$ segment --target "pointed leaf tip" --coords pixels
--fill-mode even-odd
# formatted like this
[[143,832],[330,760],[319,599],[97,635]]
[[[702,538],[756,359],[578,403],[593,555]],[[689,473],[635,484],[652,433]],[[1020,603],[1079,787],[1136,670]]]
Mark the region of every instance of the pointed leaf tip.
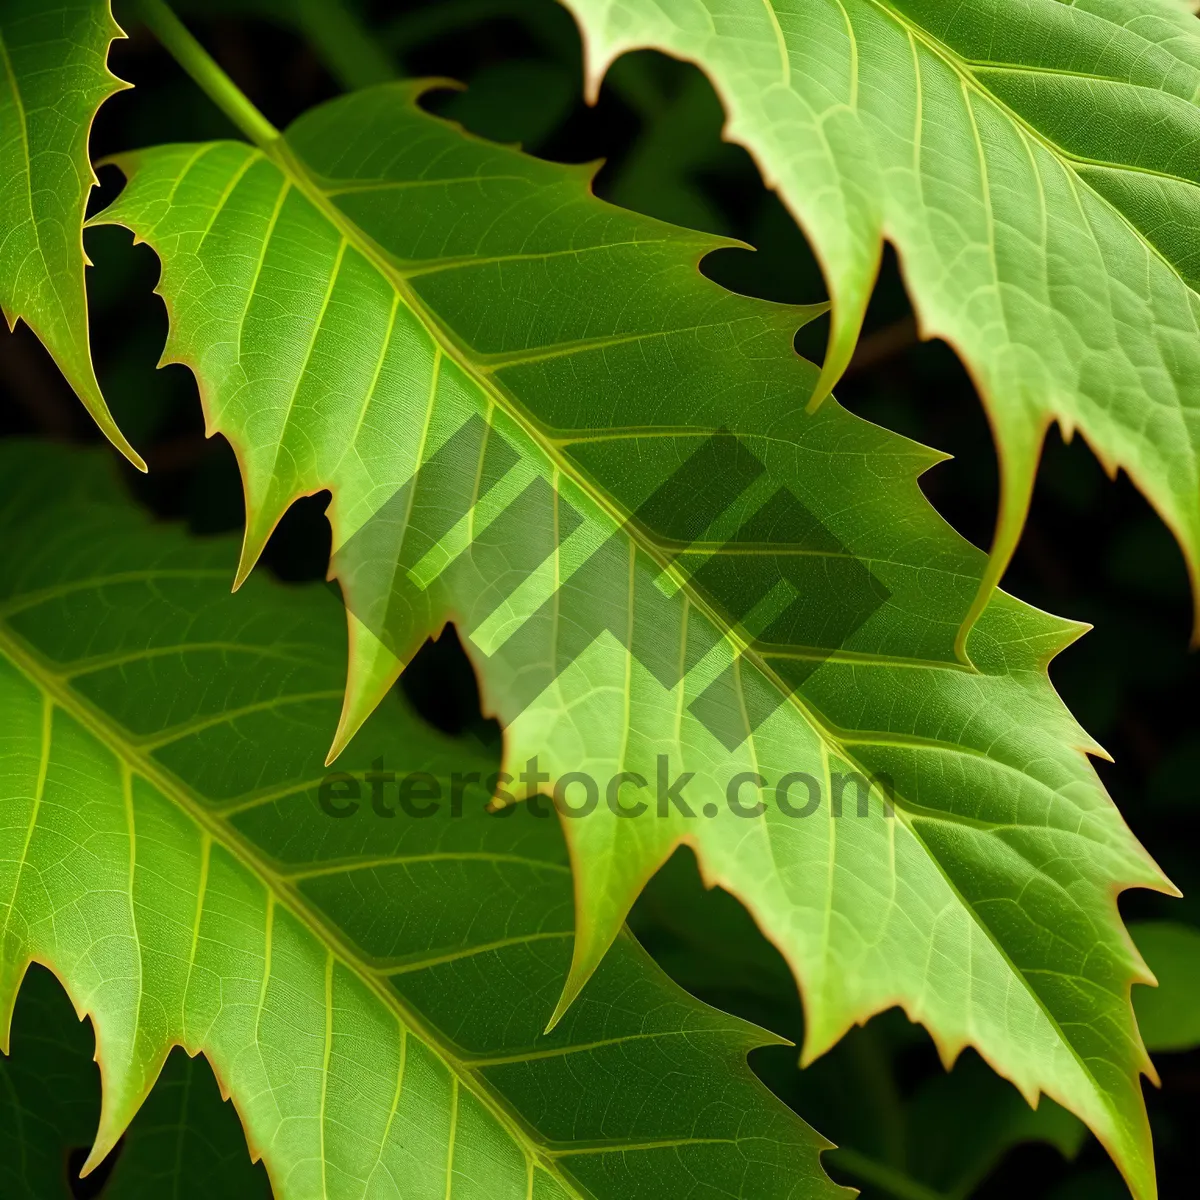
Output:
[[[20,316],[41,341],[106,437],[141,472],[147,465],[117,429],[97,384],[89,344],[83,232],[87,201],[96,177],[87,153],[90,131],[98,109],[111,95],[129,86],[109,72],[106,59],[113,38],[124,36],[110,14],[108,0],[68,0],[54,9],[52,23],[32,0],[8,0],[0,10],[0,36],[7,79],[6,120],[17,120],[26,135],[7,139],[0,151],[0,174],[6,181],[6,200],[0,208],[0,303],[11,324]],[[28,121],[26,114],[52,111],[56,120]]]

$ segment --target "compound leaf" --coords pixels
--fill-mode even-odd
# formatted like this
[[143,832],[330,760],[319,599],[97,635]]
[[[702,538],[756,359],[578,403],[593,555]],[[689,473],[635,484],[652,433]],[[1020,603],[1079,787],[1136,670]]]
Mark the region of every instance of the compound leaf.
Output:
[[695,846],[707,881],[734,891],[785,956],[805,991],[807,1058],[827,1050],[852,1024],[896,1003],[929,1028],[948,1062],[971,1042],[1031,1100],[1042,1090],[1085,1119],[1115,1155],[1140,1198],[1154,1194],[1153,1171],[1138,1072],[1151,1069],[1132,1020],[1130,981],[1147,977],[1114,907],[1123,886],[1170,887],[1125,827],[1085,758],[1096,749],[1051,690],[1045,665],[1079,630],[996,592],[972,631],[972,667],[960,663],[954,643],[986,564],[923,500],[916,477],[939,456],[828,404],[806,411],[818,373],[792,349],[794,330],[815,312],[729,294],[698,273],[698,260],[725,242],[607,206],[590,194],[588,169],[553,165],[471,138],[416,106],[421,84],[367,89],[309,112],[277,141],[164,146],[120,158],[130,183],[103,221],[125,224],[159,253],[172,328],[165,356],[196,371],[209,427],[228,436],[241,463],[249,513],[238,580],[245,578],[278,519],[296,497],[329,488],[336,575],[350,609],[350,679],[334,751],[342,751],[424,640],[453,619],[479,672],[485,705],[506,726],[506,765],[532,794],[542,786],[583,819],[564,819],[577,887],[577,942],[560,1016],[604,954],[644,882],[683,839]]
[[106,67],[109,44],[120,34],[106,0],[6,0],[0,10],[0,262],[0,304],[11,329],[19,317],[37,334],[106,436],[142,470],[145,465],[117,428],[97,383],[90,353],[82,233],[87,197],[96,180],[88,156],[88,135],[95,113],[108,97],[124,86]]
[[[6,1036],[17,990],[31,960],[49,965],[95,1028],[104,1102],[90,1167],[110,1152],[156,1080],[172,1045],[205,1054],[234,1104],[280,1200],[355,1197],[501,1200],[673,1196],[818,1198],[842,1195],[820,1169],[821,1138],[773,1098],[751,1073],[744,1056],[770,1035],[694,1001],[656,968],[630,935],[622,934],[573,1011],[552,1034],[542,1034],[570,959],[573,916],[569,865],[556,820],[521,813],[487,814],[489,758],[434,734],[395,701],[379,709],[343,762],[363,800],[346,816],[347,779],[322,803],[319,739],[336,717],[345,663],[338,646],[339,606],[323,587],[287,588],[259,579],[234,600],[225,587],[237,553],[228,539],[200,543],[151,523],[120,496],[103,459],[10,442],[0,450],[0,520],[13,565],[0,591],[0,1031]],[[397,800],[426,810],[431,786],[451,798],[436,816],[398,814]],[[414,782],[373,791],[372,762]],[[70,482],[50,501],[46,477]]]
[[1183,545],[1200,608],[1200,178],[1194,162],[1200,131],[1200,23],[1173,0],[567,0],[584,29],[591,86],[595,90],[608,64],[629,48],[654,47],[697,63],[709,74],[728,112],[727,136],[747,146],[811,238],[834,296],[834,327],[818,400],[849,362],[886,237],[895,243],[925,336],[941,336],[959,351],[981,391],[1001,454],[1002,496],[992,564],[964,634],[1011,555],[1025,518],[1042,438],[1055,419],[1068,434],[1080,429],[1109,471],[1125,468]]

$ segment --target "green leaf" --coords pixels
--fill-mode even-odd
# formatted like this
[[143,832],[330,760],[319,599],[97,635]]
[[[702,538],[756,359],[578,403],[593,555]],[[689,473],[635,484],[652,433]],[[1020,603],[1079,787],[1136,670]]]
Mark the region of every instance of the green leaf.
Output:
[[106,436],[141,470],[146,467],[117,428],[102,396],[90,357],[82,233],[87,197],[95,181],[87,150],[90,125],[102,102],[125,85],[109,72],[106,63],[109,43],[121,33],[112,18],[107,0],[66,0],[50,5],[43,0],[5,0],[0,13],[0,304],[10,329],[22,318],[39,337]]
[[1052,1146],[1068,1159],[1076,1157],[1086,1137],[1085,1127],[1055,1102],[1043,1099],[1036,1111],[973,1056],[950,1073],[933,1078],[898,1113],[906,1136],[894,1163],[884,1154],[860,1151],[860,1144],[870,1147],[875,1138],[860,1140],[846,1136],[843,1144],[829,1154],[828,1164],[841,1177],[868,1188],[870,1196],[883,1195],[906,1200],[968,1200],[1007,1153],[1021,1144],[1040,1142]]
[[[1153,1171],[1138,1072],[1150,1069],[1132,1018],[1130,981],[1146,976],[1121,927],[1113,896],[1124,886],[1170,887],[1128,832],[1085,758],[1095,747],[1049,687],[1045,665],[1079,630],[996,592],[972,634],[972,669],[957,661],[953,640],[978,588],[985,558],[940,520],[916,483],[939,456],[829,404],[805,411],[818,372],[792,351],[794,330],[815,312],[732,295],[699,274],[698,260],[725,242],[607,206],[590,194],[587,169],[556,166],[471,138],[417,108],[418,84],[362,91],[309,112],[280,141],[164,146],[121,158],[131,182],[104,221],[125,224],[159,253],[172,330],[164,357],[196,371],[209,428],[229,437],[242,468],[249,516],[238,580],[244,580],[279,517],[296,497],[330,488],[336,574],[350,607],[350,679],[334,752],[341,752],[424,640],[455,620],[479,671],[485,707],[506,725],[506,766],[514,774],[531,761],[555,782],[586,767],[600,796],[623,771],[647,781],[648,812],[628,820],[602,804],[586,819],[565,820],[579,900],[575,960],[559,1016],[604,954],[644,882],[683,839],[695,846],[706,878],[737,894],[788,961],[806,994],[806,1059],[822,1053],[856,1022],[897,1003],[930,1029],[947,1061],[972,1043],[1032,1101],[1041,1089],[1086,1120],[1119,1160],[1140,1197],[1153,1194]],[[731,780],[758,771],[771,787],[792,771],[809,772],[824,801],[811,820],[790,818],[775,801],[747,820],[726,803]],[[834,776],[894,780],[894,818],[875,785],[833,817]],[[751,459],[763,473],[717,516],[704,506]],[[645,506],[697,463],[706,474],[679,503]],[[685,780],[688,814],[669,802],[663,782]],[[729,719],[716,734],[703,705]]]
[[[68,1156],[91,1140],[100,1108],[100,1075],[93,1061],[94,1039],[76,1017],[65,994],[49,972],[35,966],[25,977],[13,1016],[13,1057],[0,1060],[0,1110],[7,1113],[0,1125],[0,1180],[6,1200],[70,1200]],[[218,1086],[205,1061],[173,1052],[147,1101],[123,1139],[114,1172],[101,1191],[105,1200],[153,1200],[169,1194],[177,1200],[203,1200],[219,1194],[229,1200],[270,1200],[265,1173],[250,1164],[241,1127],[233,1108],[223,1103]]]
[[1200,622],[1200,275],[1200,187],[1191,149],[1200,135],[1200,25],[1173,0],[677,0],[563,0],[583,25],[592,92],[610,63],[625,50],[651,46],[697,63],[709,74],[728,111],[727,136],[747,146],[811,238],[834,298],[834,328],[816,401],[831,387],[849,362],[887,236],[897,247],[925,337],[941,336],[959,351],[980,389],[1001,452],[1002,496],[992,562],[979,605],[1011,557],[1027,510],[1042,438],[1055,419],[1069,435],[1080,429],[1110,473],[1125,468],[1175,533],[1189,563]]
[[1139,988],[1135,994],[1135,1005],[1139,1026],[1148,1049],[1152,1051],[1174,1051],[1191,1049],[1200,1046],[1200,931],[1180,923],[1165,921],[1145,921],[1131,924],[1130,929],[1139,950],[1158,981],[1157,989]]
[[[392,698],[365,727],[341,766],[348,771],[428,772],[416,784],[443,788],[440,818],[397,816],[397,784],[387,785],[377,813],[369,779],[357,814],[334,820],[320,804],[321,761],[312,749],[335,719],[345,664],[337,647],[340,607],[323,587],[287,588],[257,578],[234,600],[225,588],[237,551],[230,541],[196,542],[151,523],[120,498],[102,460],[10,441],[0,451],[0,518],[12,565],[0,589],[0,1031],[7,1031],[16,991],[31,959],[49,965],[94,1026],[105,1094],[90,1167],[105,1157],[144,1100],[173,1044],[206,1056],[230,1093],[278,1197],[510,1198],[708,1196],[837,1197],[817,1158],[827,1143],[775,1100],[750,1072],[744,1056],[770,1035],[694,1001],[660,973],[629,934],[622,935],[569,1016],[550,1034],[542,1034],[570,958],[573,889],[558,823],[520,811],[499,818],[484,812],[491,761],[431,732]],[[44,480],[63,480],[61,492],[48,501]],[[453,816],[456,772],[462,811]]]

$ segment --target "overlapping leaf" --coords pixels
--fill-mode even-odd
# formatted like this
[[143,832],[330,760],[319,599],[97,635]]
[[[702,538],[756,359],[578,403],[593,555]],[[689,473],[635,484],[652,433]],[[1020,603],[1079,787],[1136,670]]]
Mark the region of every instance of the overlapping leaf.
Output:
[[85,260],[81,233],[87,197],[95,180],[88,154],[88,134],[94,115],[104,100],[123,86],[106,66],[109,44],[120,32],[110,14],[107,0],[6,0],[0,10],[0,260],[0,304],[11,328],[20,317],[37,333],[106,436],[139,467],[142,461],[118,430],[105,403],[91,361],[84,276]]
[[[673,1196],[831,1198],[841,1194],[819,1168],[822,1139],[773,1099],[751,1075],[744,1056],[767,1035],[691,999],[660,973],[628,934],[621,937],[572,1012],[551,1035],[542,1035],[571,956],[572,896],[566,855],[555,820],[485,814],[488,793],[475,784],[459,792],[460,813],[417,819],[398,813],[394,783],[376,811],[366,784],[360,813],[334,820],[319,806],[320,736],[335,720],[344,669],[337,602],[321,587],[291,591],[258,579],[236,600],[226,590],[236,550],[228,540],[200,544],[149,523],[118,496],[102,460],[11,442],[0,453],[0,526],[11,563],[0,591],[0,1026],[6,1032],[18,986],[31,959],[50,965],[95,1027],[105,1096],[92,1165],[110,1150],[152,1086],[172,1044],[205,1054],[237,1106],[252,1149],[265,1160],[278,1200],[355,1197],[501,1200]],[[486,774],[493,764],[431,733],[394,701],[368,722],[342,766],[363,773],[375,759],[399,775],[422,770],[450,796],[454,772]],[[71,481],[48,501],[44,479]]]
[[[997,592],[972,633],[973,669],[959,663],[953,643],[985,569],[983,556],[955,535],[923,500],[915,480],[938,456],[850,415],[833,402],[806,412],[818,372],[793,354],[794,329],[813,313],[736,296],[703,279],[695,265],[720,242],[606,206],[590,195],[584,170],[554,166],[472,139],[417,109],[413,85],[366,90],[306,114],[280,142],[159,147],[120,160],[131,181],[105,220],[126,224],[160,254],[172,330],[165,357],[196,370],[210,427],[229,436],[242,465],[249,517],[239,578],[245,577],[277,520],[296,496],[330,488],[336,571],[350,606],[351,676],[335,747],[342,750],[423,640],[453,618],[467,636],[487,705],[504,723],[512,773],[534,756],[551,779],[586,770],[602,790],[623,772],[670,782],[686,771],[688,815],[661,797],[634,820],[600,809],[567,825],[580,913],[569,1000],[603,955],[643,882],[683,838],[695,845],[707,878],[736,892],[789,961],[806,995],[806,1055],[827,1049],[851,1024],[896,1003],[929,1027],[947,1059],[971,1042],[1030,1098],[1042,1089],[1084,1118],[1112,1151],[1140,1197],[1155,1189],[1138,1073],[1149,1068],[1132,1019],[1128,987],[1145,973],[1120,923],[1113,897],[1125,885],[1168,886],[1122,824],[1084,757],[1093,747],[1050,689],[1045,664],[1077,631]],[[728,436],[763,468],[760,478],[718,518],[697,501],[645,514],[645,500],[714,437]],[[791,771],[810,772],[825,797],[815,817],[796,821],[774,803],[743,819],[725,801],[731,779],[758,774],[771,786]],[[857,771],[894,780],[894,818],[873,789],[865,814],[832,815],[833,776]],[[746,735],[731,751],[694,706],[714,694]],[[845,623],[862,569],[875,598],[857,627]],[[799,579],[782,599],[770,585]]]
[[895,242],[925,335],[943,337],[959,350],[981,390],[1003,459],[1001,510],[989,583],[997,578],[1020,536],[1043,434],[1053,420],[1084,435],[1109,470],[1126,469],[1179,538],[1200,604],[1200,328],[1196,262],[1200,249],[1200,192],[1196,148],[1200,140],[1200,23],[1172,0],[564,0],[583,25],[593,89],[614,57],[630,48],[652,46],[696,62],[708,73],[727,107],[727,135],[749,148],[813,240],[835,301],[835,324],[820,393],[833,384],[852,353],[885,237]]

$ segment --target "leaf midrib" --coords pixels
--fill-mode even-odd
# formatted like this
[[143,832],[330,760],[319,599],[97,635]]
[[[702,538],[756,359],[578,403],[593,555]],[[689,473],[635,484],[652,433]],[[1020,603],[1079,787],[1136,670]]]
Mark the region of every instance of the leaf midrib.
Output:
[[378,974],[367,966],[356,949],[246,840],[207,810],[184,783],[128,739],[121,725],[72,689],[68,681],[42,654],[0,619],[0,651],[39,690],[48,703],[67,714],[101,742],[125,770],[143,778],[182,810],[203,833],[219,844],[262,884],[264,890],[301,922],[342,966],[352,972],[415,1036],[429,1046],[524,1151],[527,1158],[552,1175],[573,1196],[586,1200],[591,1194],[559,1170],[556,1155],[530,1134],[523,1120],[509,1108],[505,1100],[469,1062],[462,1059]]
[[[373,239],[326,197],[281,134],[258,144],[258,148],[329,222],[335,230],[385,278],[434,340],[435,347],[451,359],[491,402],[499,405],[535,444],[557,472],[561,471],[592,499],[618,528],[625,522],[625,516],[603,491],[595,487],[544,433],[520,403],[499,381],[480,371],[469,351],[412,291],[399,268]],[[781,679],[739,630],[729,628],[687,577],[680,578],[679,568],[638,537],[636,526],[629,533],[630,540],[676,582],[679,591],[705,615],[741,657],[748,658],[781,693],[828,749],[849,765],[863,767],[838,737],[838,731]],[[1041,998],[952,879],[913,825],[902,803],[895,804],[903,823],[949,890],[1043,1015],[1111,1112],[1107,1094],[1097,1086],[1090,1068]],[[512,1123],[483,1098],[507,1129]],[[433,1046],[440,1048],[440,1040],[423,1032]],[[351,964],[357,957],[349,950],[344,955]],[[397,999],[379,991],[391,1006]],[[459,1063],[452,1054],[445,1054],[447,1062]],[[414,1028],[423,1031],[423,1024],[414,1020]]]
[[[514,395],[487,374],[481,376],[465,346],[414,294],[382,248],[325,196],[282,136],[260,148],[331,224],[352,245],[387,279],[441,348],[478,387],[516,421],[552,463],[588,495],[620,526],[625,519],[613,501],[589,482],[543,433]],[[842,744],[834,727],[799,698],[797,691],[786,684],[739,631],[729,628],[706,600],[672,562],[636,536],[637,526],[632,524],[628,536],[666,572],[672,575],[677,585],[743,657],[747,657],[777,687],[826,746],[846,762],[865,771],[864,765]],[[960,904],[1040,1010],[1111,1112],[1108,1093],[1098,1085],[1089,1064],[1065,1033],[1058,1020],[950,876],[913,824],[903,804],[895,803],[903,823]]]
[[[832,750],[848,762],[856,762],[841,742],[834,727],[798,697],[740,630],[729,626],[679,565],[679,560],[662,552],[602,489],[597,488],[559,448],[559,443],[549,438],[516,397],[498,381],[482,371],[454,333],[411,291],[406,279],[378,244],[328,199],[282,136],[260,148],[341,235],[379,271],[430,333],[443,354],[449,356],[485,395],[502,407],[553,464],[598,505],[618,528],[625,524],[630,541],[641,548],[707,618],[741,657],[747,657],[799,713],[802,719]],[[978,673],[976,668],[956,665],[956,669]]]

